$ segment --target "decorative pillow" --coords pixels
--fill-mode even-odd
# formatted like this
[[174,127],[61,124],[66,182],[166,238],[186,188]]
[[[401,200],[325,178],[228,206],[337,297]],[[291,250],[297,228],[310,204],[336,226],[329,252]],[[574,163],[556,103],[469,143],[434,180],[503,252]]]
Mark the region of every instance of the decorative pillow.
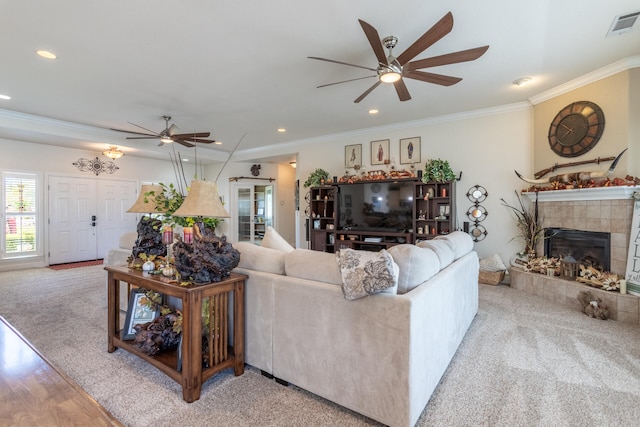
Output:
[[283,237],[279,235],[273,227],[268,226],[261,244],[261,246],[268,248],[275,249],[285,252],[290,252],[294,250],[294,247],[289,244]]
[[398,280],[398,293],[403,294],[410,291],[435,275],[440,271],[440,262],[438,257],[430,248],[421,248],[412,244],[401,244],[390,247],[388,251],[400,268],[400,272]]
[[342,281],[342,288],[344,297],[349,300],[353,300],[378,293],[386,291],[390,289],[397,288],[399,268],[394,262],[390,254],[384,249],[378,252],[362,251],[351,249],[343,249],[336,253],[337,261],[341,271]]
[[505,271],[506,267],[499,255],[497,253],[489,257],[479,259],[480,270],[491,272]]

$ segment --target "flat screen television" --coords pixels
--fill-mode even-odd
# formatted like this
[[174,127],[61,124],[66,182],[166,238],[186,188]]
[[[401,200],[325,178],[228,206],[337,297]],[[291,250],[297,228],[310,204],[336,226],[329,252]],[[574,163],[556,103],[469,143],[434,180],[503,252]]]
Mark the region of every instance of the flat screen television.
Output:
[[403,232],[412,229],[413,207],[413,181],[373,181],[338,185],[338,228],[359,231]]

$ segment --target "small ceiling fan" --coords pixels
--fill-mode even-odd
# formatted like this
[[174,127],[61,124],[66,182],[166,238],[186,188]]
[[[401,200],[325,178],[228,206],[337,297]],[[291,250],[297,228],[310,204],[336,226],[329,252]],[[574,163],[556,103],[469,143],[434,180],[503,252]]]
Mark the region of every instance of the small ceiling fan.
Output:
[[144,136],[127,137],[126,139],[160,139],[158,146],[162,146],[166,143],[176,142],[186,147],[195,147],[195,143],[203,143],[207,144],[214,143],[215,140],[204,139],[210,137],[210,132],[205,132],[185,133],[181,134],[175,133],[180,129],[174,124],[169,125],[171,117],[166,115],[161,117],[165,120],[165,129],[159,133],[150,130],[131,122],[127,122],[151,133],[143,133],[117,129],[110,129],[110,130]]
[[[376,29],[365,21],[358,20],[373,50],[379,65],[377,69],[319,57],[309,57],[307,58],[361,68],[375,72],[374,75],[331,83],[318,86],[318,88],[374,77],[378,77],[378,81],[353,101],[357,104],[382,83],[393,83],[400,100],[405,101],[412,99],[403,80],[407,78],[445,86],[450,86],[459,82],[462,78],[455,77],[421,71],[421,69],[475,60],[484,54],[490,46],[484,46],[413,61],[414,58],[448,34],[453,28],[453,14],[450,11],[402,53],[397,57],[393,56],[392,50],[396,46],[398,39],[391,35],[381,40]],[[388,50],[388,57],[384,53],[383,44]]]

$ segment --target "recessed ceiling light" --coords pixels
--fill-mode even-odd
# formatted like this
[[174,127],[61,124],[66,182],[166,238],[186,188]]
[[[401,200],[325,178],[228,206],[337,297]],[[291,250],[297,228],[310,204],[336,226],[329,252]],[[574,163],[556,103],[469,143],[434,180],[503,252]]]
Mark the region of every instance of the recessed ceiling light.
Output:
[[284,128],[278,128],[277,131],[281,133],[287,132],[286,131],[286,129]]
[[188,162],[190,160],[186,158],[182,158],[183,163],[184,162]]
[[10,100],[11,98],[11,96],[2,94],[0,94],[0,99],[6,100]]
[[519,87],[525,86],[526,85],[532,82],[533,79],[530,77],[523,77],[513,81],[513,84]]
[[372,115],[378,114],[379,111],[376,109],[371,109],[367,112]]
[[40,56],[47,59],[56,59],[57,57],[54,53],[44,50],[37,50],[36,53]]

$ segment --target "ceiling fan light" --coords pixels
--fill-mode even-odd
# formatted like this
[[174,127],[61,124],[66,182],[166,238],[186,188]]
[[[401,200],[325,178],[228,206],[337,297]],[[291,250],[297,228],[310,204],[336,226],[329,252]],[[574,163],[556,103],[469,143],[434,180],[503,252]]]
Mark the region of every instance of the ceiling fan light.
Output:
[[172,143],[174,142],[172,138],[168,137],[161,137],[160,140],[161,142],[166,143]]
[[384,70],[383,72],[382,70],[379,76],[379,80],[384,83],[394,83],[400,80],[401,78],[401,74],[395,71],[391,70]]

